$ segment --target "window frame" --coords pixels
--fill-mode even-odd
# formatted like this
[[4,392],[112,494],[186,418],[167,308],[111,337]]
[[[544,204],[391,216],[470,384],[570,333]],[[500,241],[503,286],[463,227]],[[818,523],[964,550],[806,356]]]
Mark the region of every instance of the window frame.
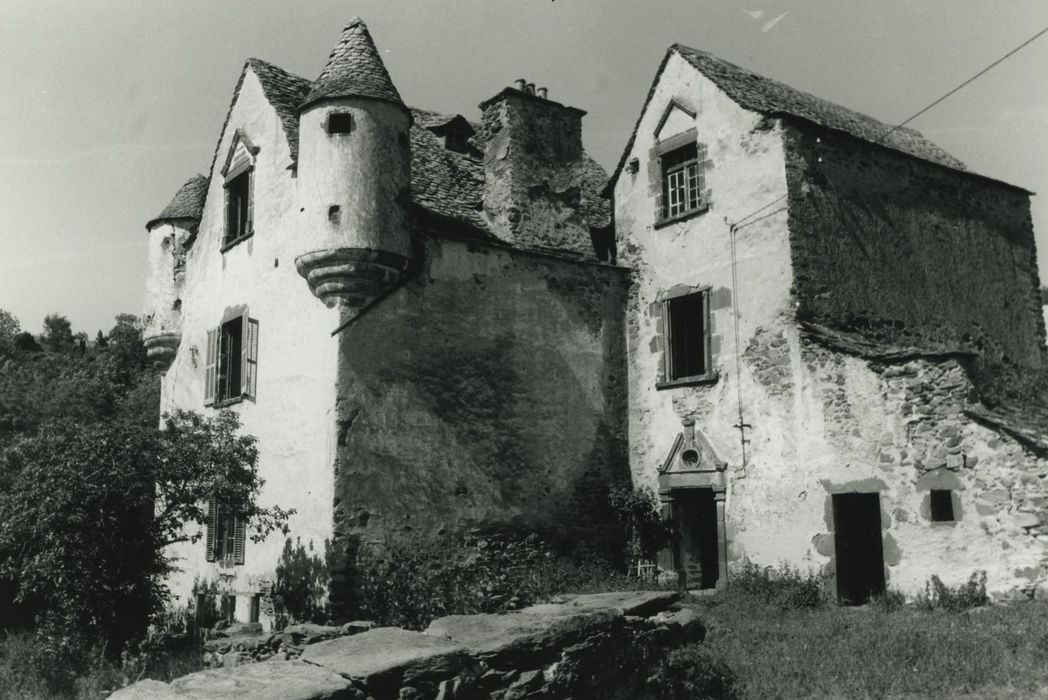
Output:
[[[231,405],[249,399],[253,401],[257,399],[257,379],[259,322],[245,312],[227,317],[217,326],[207,329],[204,405],[219,408]],[[235,328],[235,324],[240,324],[239,333],[229,331]],[[228,383],[231,377],[237,380],[232,386]],[[240,387],[234,392],[234,387],[237,383]]]
[[[707,285],[672,290],[659,296],[658,301],[660,313],[662,358],[659,369],[660,375],[656,383],[656,389],[665,389],[715,383],[719,378],[719,372],[714,365],[712,347],[712,315],[710,301],[712,288]],[[673,305],[684,299],[697,296],[701,298],[703,373],[674,377]]]
[[[655,228],[685,220],[709,210],[709,198],[706,183],[706,171],[707,151],[706,146],[697,140],[697,130],[693,128],[657,142],[653,150],[656,163],[656,205]],[[671,210],[669,178],[683,172],[683,189],[684,209],[671,214]],[[673,155],[690,148],[695,148],[695,155],[667,168],[665,164]],[[690,187],[691,179],[688,171],[689,166],[694,166],[695,189]],[[694,195],[695,206],[690,205]]]
[[[223,183],[222,238],[219,252],[223,254],[254,235],[254,198],[256,157],[259,149],[251,143],[242,130],[238,129],[235,133],[222,169]],[[243,226],[238,225],[234,236],[231,230],[231,208],[240,203],[241,199],[246,199],[243,216],[237,220],[243,220]],[[241,196],[236,195],[234,188],[239,189],[242,183],[245,193]]]

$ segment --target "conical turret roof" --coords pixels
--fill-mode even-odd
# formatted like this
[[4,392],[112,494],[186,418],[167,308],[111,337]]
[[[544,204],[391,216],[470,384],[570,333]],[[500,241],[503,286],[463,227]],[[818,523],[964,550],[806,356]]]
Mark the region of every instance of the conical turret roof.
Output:
[[354,17],[344,29],[325,66],[300,108],[323,99],[345,97],[364,97],[384,100],[400,106],[405,106],[384,65],[366,26],[360,18]]
[[171,201],[157,217],[149,221],[146,225],[147,230],[155,223],[178,219],[200,220],[209,184],[209,179],[201,173],[191,178],[181,186]]

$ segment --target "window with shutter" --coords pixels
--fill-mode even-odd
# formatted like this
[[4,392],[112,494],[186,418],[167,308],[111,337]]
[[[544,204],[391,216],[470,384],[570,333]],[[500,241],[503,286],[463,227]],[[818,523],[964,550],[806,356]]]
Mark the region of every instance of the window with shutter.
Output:
[[663,376],[657,387],[661,388],[714,381],[719,377],[713,365],[709,292],[709,288],[690,293],[683,294],[662,300],[663,362]]
[[241,518],[234,516],[232,510],[212,500],[208,504],[208,523],[206,535],[206,559],[210,562],[217,562],[226,566],[243,564],[246,535],[246,522]]
[[245,524],[243,518],[234,518],[232,551],[233,559],[233,563],[237,565],[244,565],[245,536]]

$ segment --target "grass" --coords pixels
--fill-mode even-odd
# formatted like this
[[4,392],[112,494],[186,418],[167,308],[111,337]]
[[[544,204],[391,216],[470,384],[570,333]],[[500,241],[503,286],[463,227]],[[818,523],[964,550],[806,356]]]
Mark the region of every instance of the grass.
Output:
[[58,661],[46,651],[45,641],[31,633],[0,633],[0,700],[97,700],[107,697],[111,692],[135,681],[148,678],[165,681],[203,669],[203,650],[194,645],[183,649],[126,657],[122,663],[115,663],[100,657],[90,657],[76,666]]
[[876,604],[852,609],[829,604],[791,608],[744,593],[734,593],[698,600],[709,630],[703,651],[703,665],[709,660],[727,667],[736,680],[730,692],[719,697],[754,698],[955,698],[960,697],[1029,698],[1048,685],[1048,602],[1033,601],[1005,606],[983,607],[957,613],[906,606],[899,608]]

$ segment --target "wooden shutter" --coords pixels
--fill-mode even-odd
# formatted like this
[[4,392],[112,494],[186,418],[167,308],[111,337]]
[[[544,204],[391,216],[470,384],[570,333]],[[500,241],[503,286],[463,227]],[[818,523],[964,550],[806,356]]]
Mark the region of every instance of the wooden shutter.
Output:
[[204,405],[209,406],[215,404],[217,378],[218,347],[221,328],[208,329],[207,342],[207,356],[205,368],[205,380]]
[[257,383],[258,333],[258,320],[249,318],[245,315],[242,320],[241,371],[241,394],[252,398],[256,397]]
[[215,561],[215,546],[218,521],[218,507],[215,501],[208,501],[208,524],[206,528],[206,560],[210,562]]
[[234,237],[233,218],[230,207],[230,199],[229,184],[227,180],[223,185],[223,215],[224,225],[221,243],[223,246],[230,241]]
[[247,182],[246,195],[247,199],[246,210],[246,220],[244,230],[244,235],[249,235],[253,233],[253,204],[254,174],[253,168],[247,172]]
[[245,539],[245,523],[243,518],[238,516],[234,520],[233,564],[244,565]]

